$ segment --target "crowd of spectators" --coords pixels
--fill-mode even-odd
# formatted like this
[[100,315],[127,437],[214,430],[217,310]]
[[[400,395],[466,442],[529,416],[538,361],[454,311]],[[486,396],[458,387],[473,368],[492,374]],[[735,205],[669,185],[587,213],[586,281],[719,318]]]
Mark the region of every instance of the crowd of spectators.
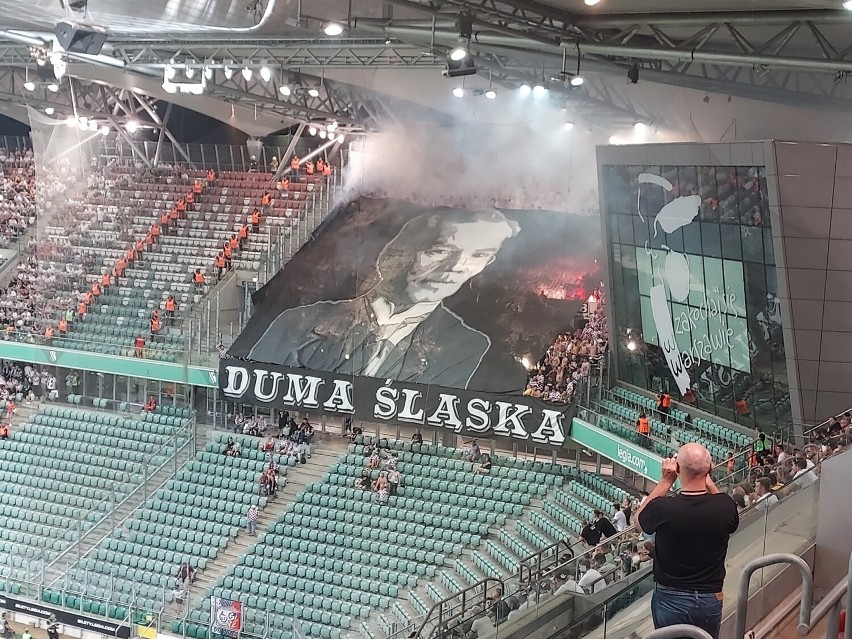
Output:
[[582,329],[560,333],[545,353],[529,372],[528,380],[523,395],[555,403],[570,403],[583,380],[588,380],[592,366],[598,364],[606,351],[608,338],[607,319],[604,309],[604,295],[602,289],[596,289],[591,296],[596,300],[597,310],[589,315],[587,323]]
[[8,247],[10,243],[18,239],[35,223],[36,213],[36,184],[35,167],[32,150],[20,150],[10,151],[0,147],[0,248]]
[[[314,429],[307,416],[304,416],[300,423],[296,421],[295,415],[286,410],[280,410],[277,416],[277,425],[266,416],[261,414],[253,415],[246,415],[241,412],[236,413],[234,419],[234,432],[257,437],[259,440],[258,449],[268,453],[273,464],[276,454],[279,460],[292,457],[296,463],[305,463],[311,454],[314,437]],[[226,456],[238,457],[242,455],[238,441],[230,440],[223,451]]]
[[4,361],[0,375],[0,404],[6,406],[6,412],[10,418],[14,411],[9,409],[10,402],[15,405],[40,399],[57,400],[59,395],[56,375],[45,369],[39,369],[29,364],[11,361]]
[[[365,466],[360,478],[355,481],[357,487],[367,492],[374,493],[378,503],[385,506],[391,497],[397,493],[401,480],[401,475],[398,469],[398,456],[386,446],[382,448],[382,440],[378,439],[364,450],[365,460]],[[372,478],[374,471],[378,473],[376,479]]]

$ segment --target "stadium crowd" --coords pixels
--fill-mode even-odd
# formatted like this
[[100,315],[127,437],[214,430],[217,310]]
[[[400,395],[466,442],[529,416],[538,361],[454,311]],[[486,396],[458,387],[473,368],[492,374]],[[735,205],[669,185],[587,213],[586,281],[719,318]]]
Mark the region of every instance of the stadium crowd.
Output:
[[595,289],[592,295],[598,303],[598,309],[589,316],[588,323],[581,329],[562,333],[557,336],[553,343],[530,371],[524,395],[555,403],[570,403],[583,380],[588,380],[592,366],[598,364],[606,350],[608,341],[607,318],[604,309],[605,296],[602,289]]

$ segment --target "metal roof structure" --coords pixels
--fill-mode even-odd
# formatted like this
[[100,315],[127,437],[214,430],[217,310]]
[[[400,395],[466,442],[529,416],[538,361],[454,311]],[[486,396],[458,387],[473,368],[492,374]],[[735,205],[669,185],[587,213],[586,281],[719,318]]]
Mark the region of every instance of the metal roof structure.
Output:
[[[135,111],[117,108],[122,99],[173,102],[227,122],[257,137],[293,124],[334,118],[349,128],[369,127],[381,116],[393,117],[395,109],[435,114],[433,81],[403,96],[384,93],[372,86],[376,74],[417,74],[421,78],[439,77],[451,49],[466,46],[478,72],[467,86],[513,89],[523,84],[547,84],[551,99],[589,123],[608,126],[655,121],[655,114],[643,112],[634,97],[661,84],[802,107],[846,112],[852,99],[846,83],[852,67],[852,14],[837,0],[761,1],[695,0],[674,9],[663,0],[603,0],[591,7],[579,0],[352,0],[349,4],[333,0],[242,0],[89,0],[86,14],[64,9],[60,0],[0,0],[0,107],[6,114],[23,118],[23,104],[69,106],[76,91],[87,96],[94,111],[106,109],[120,121]],[[107,27],[110,36],[101,56],[62,53],[68,67],[57,93],[46,90],[41,82],[32,92],[22,86],[57,49],[52,32],[58,21],[68,19]],[[203,96],[166,91],[163,73],[187,73],[206,76]],[[322,27],[332,20],[344,27],[340,36],[326,37]],[[586,82],[576,88],[569,81],[579,70]],[[638,82],[627,82],[628,70]],[[270,68],[268,80],[260,74]]]

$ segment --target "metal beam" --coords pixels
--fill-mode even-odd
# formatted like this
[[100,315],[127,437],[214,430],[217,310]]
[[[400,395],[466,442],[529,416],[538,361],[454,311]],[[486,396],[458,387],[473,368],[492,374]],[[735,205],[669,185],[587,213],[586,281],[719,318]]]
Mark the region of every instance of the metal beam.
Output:
[[130,147],[136,157],[148,168],[153,168],[152,162],[147,158],[145,154],[138,146],[131,136],[126,132],[124,128],[116,119],[112,114],[106,112],[105,116],[111,123],[118,134]]
[[163,142],[165,138],[165,134],[170,118],[172,107],[172,103],[168,103],[166,109],[163,119],[163,123],[159,130],[157,143],[153,163],[155,167],[159,166],[160,159]]
[[183,146],[174,136],[169,130],[155,110],[147,101],[146,97],[135,95],[135,99],[149,115],[156,125],[160,127],[161,132],[164,132],[174,147],[187,162],[191,169],[195,168],[194,163]]
[[280,159],[279,166],[272,178],[272,181],[275,182],[279,180],[281,176],[289,165],[290,160],[293,155],[296,146],[303,133],[306,126],[304,123],[300,123],[289,144],[285,152]]

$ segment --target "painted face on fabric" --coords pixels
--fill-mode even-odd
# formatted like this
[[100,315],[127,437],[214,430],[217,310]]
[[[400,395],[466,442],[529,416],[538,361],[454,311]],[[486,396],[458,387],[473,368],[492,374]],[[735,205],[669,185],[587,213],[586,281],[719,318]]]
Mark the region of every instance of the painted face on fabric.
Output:
[[505,221],[479,220],[459,223],[449,222],[442,224],[440,235],[432,245],[418,252],[414,261],[406,276],[407,282],[406,290],[411,300],[417,303],[438,302],[455,294],[463,284],[481,272],[494,260],[504,241],[513,235],[511,228]]

